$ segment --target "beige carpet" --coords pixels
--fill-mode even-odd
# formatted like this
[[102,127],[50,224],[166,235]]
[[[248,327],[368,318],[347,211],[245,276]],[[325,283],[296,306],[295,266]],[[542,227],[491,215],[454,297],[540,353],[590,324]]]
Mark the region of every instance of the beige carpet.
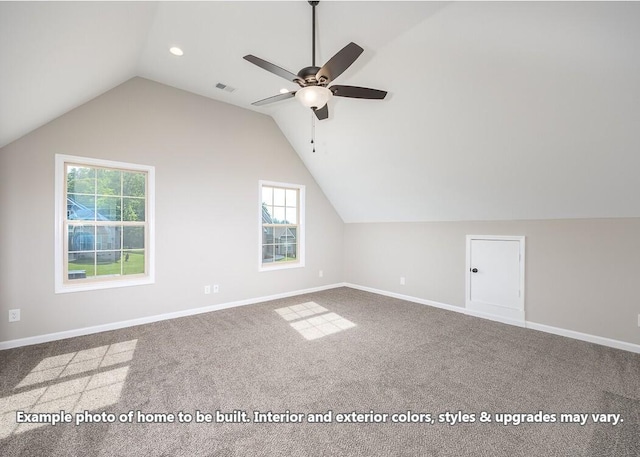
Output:
[[[347,288],[328,291],[18,349],[0,351],[0,455],[5,456],[317,456],[640,456],[640,355],[483,320]],[[302,423],[280,422],[254,423],[254,412],[299,413]],[[16,424],[16,419],[53,419],[36,413],[65,411],[72,422],[53,425],[34,423]],[[617,425],[594,423],[592,413],[609,413],[608,421],[621,420]],[[227,420],[250,420],[244,423],[213,423],[216,411],[227,412]],[[138,423],[152,413],[166,423]],[[379,420],[375,423],[338,423],[340,419]],[[178,423],[178,412],[194,415],[191,422]],[[568,418],[588,417],[584,425],[567,423]],[[330,423],[309,423],[309,414],[314,414]],[[213,414],[212,418],[201,415],[197,424],[196,411]],[[545,413],[548,423],[518,423],[544,420]],[[479,421],[483,411],[491,421]],[[562,417],[561,413],[587,414]],[[449,425],[455,419],[469,422]],[[352,412],[371,413],[359,417]]]

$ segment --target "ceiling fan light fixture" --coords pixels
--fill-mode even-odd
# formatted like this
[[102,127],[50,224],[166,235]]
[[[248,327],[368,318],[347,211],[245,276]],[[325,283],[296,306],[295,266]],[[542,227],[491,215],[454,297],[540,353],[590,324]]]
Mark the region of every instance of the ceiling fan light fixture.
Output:
[[320,86],[307,86],[297,91],[295,96],[300,102],[300,103],[306,107],[319,109],[326,105],[333,94],[328,88]]
[[252,103],[255,107],[289,99],[295,96],[303,106],[310,108],[319,121],[328,119],[329,115],[328,100],[333,96],[360,99],[383,100],[388,92],[375,89],[354,86],[336,85],[326,88],[339,76],[352,65],[365,50],[352,41],[334,55],[321,67],[316,66],[315,59],[316,50],[315,15],[315,9],[319,2],[318,0],[307,0],[312,7],[312,53],[311,66],[305,67],[295,74],[263,59],[250,54],[243,57],[247,61],[269,72],[296,84],[302,88],[294,92],[288,92],[282,89],[279,95],[269,97]]

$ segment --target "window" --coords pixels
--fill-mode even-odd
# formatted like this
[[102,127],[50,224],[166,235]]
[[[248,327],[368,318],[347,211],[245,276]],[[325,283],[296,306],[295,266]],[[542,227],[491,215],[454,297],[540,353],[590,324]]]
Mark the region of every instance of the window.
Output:
[[277,269],[300,267],[304,267],[304,204],[305,186],[299,185],[260,181],[260,206],[259,210],[260,230],[260,254],[259,267],[261,271]]
[[154,167],[64,155],[56,155],[56,206],[55,289],[57,293],[154,283]]

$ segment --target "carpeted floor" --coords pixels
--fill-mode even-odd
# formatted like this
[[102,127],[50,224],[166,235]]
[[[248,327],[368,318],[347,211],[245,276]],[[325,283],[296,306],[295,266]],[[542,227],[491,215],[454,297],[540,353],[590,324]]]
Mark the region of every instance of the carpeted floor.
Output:
[[[302,296],[0,352],[0,455],[5,456],[321,456],[640,456],[640,359],[639,355],[346,288],[341,288]],[[253,411],[303,413],[304,423],[254,423]],[[164,414],[188,413],[194,416],[190,422],[141,423],[136,411]],[[37,417],[28,413],[57,412],[64,410],[72,422],[55,425],[15,422]],[[339,413],[387,413],[385,423],[338,423]],[[229,412],[228,419],[240,419],[246,410],[250,423],[196,423],[196,410],[205,413]],[[567,423],[563,413],[610,413],[608,421],[623,420],[617,424],[595,423],[589,414],[585,424]],[[329,423],[308,423],[309,413],[319,413]],[[411,418],[422,423],[401,423],[409,410]],[[446,424],[465,415],[468,423]],[[545,413],[548,423],[517,423],[521,421],[542,421]],[[101,412],[115,414],[115,423],[105,423],[111,418]],[[483,411],[492,422],[479,421]],[[93,418],[104,422],[85,423]]]

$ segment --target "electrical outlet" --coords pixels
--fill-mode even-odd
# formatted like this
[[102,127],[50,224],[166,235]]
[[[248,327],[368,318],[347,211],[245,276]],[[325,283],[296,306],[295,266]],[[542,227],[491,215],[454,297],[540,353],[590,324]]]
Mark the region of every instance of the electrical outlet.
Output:
[[9,310],[9,322],[13,322],[20,321],[21,317],[20,316],[20,309],[11,309],[13,310]]
[[204,294],[210,294],[211,292],[211,286],[209,285],[205,285],[204,288]]
[[213,285],[213,293],[219,293],[219,285]]
[[400,285],[405,285],[405,277],[400,277]]
[[323,276],[323,270],[319,270],[319,277],[322,278]]

